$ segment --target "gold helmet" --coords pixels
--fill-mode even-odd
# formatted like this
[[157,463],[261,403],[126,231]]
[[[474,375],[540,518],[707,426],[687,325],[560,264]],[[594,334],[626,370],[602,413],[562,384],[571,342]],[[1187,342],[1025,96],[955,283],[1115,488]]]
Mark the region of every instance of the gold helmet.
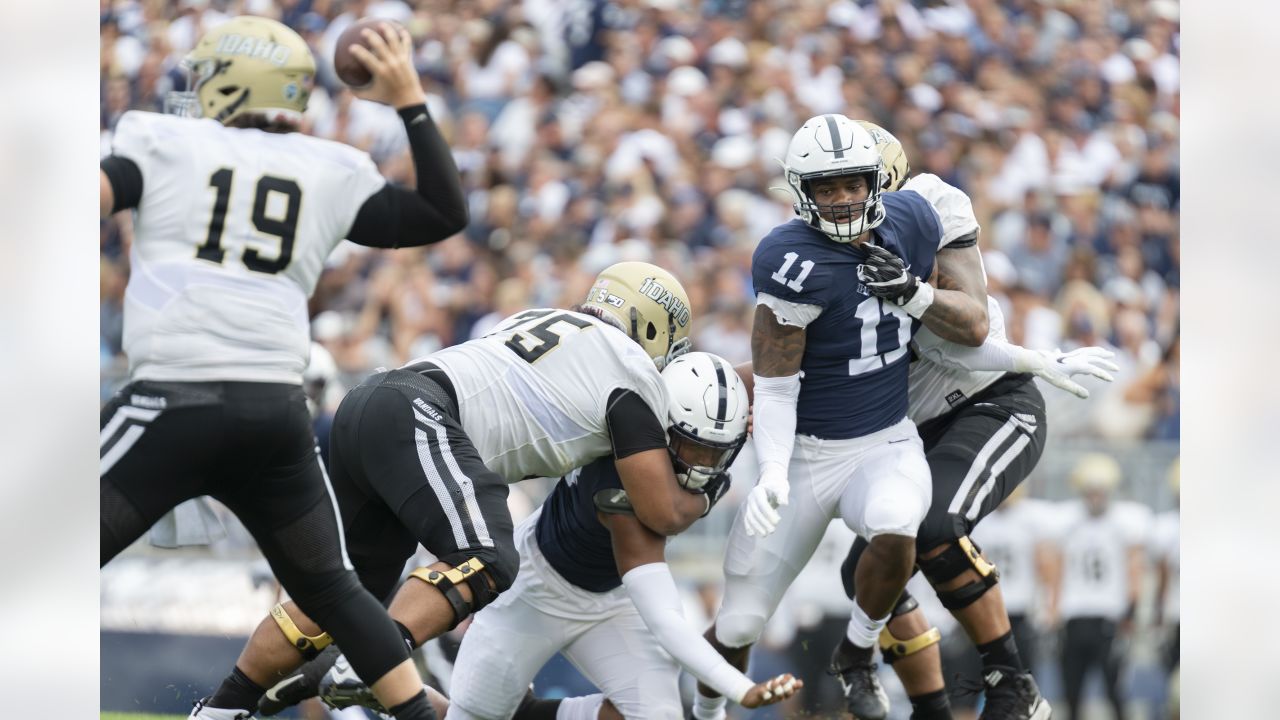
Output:
[[643,262],[622,262],[608,267],[598,275],[581,306],[595,311],[622,329],[645,350],[660,371],[673,359],[689,351],[691,344],[689,336],[691,314],[688,296],[681,284],[671,273],[655,265]]
[[856,120],[872,137],[881,156],[884,170],[888,178],[882,190],[889,191],[895,191],[899,190],[908,177],[910,170],[909,164],[903,147],[896,137],[880,126],[865,120]]
[[205,34],[182,62],[189,74],[188,91],[171,93],[166,100],[166,112],[182,115],[214,119],[225,124],[246,113],[261,115],[269,120],[298,124],[307,105],[316,69],[314,57],[302,37],[285,25],[267,18],[252,16],[240,16],[227,21]]
[[1090,453],[1082,457],[1074,467],[1070,475],[1070,484],[1079,491],[1100,490],[1109,492],[1114,490],[1120,483],[1122,478],[1122,471],[1118,462],[1111,456],[1099,453]]

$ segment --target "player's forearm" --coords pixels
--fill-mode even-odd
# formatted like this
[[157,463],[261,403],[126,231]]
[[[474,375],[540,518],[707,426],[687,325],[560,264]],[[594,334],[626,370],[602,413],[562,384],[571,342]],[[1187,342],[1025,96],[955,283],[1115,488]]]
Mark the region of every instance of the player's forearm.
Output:
[[762,471],[766,466],[774,465],[785,474],[793,451],[797,420],[797,407],[800,388],[800,375],[796,374],[786,377],[754,377],[755,403],[753,407],[753,434],[758,463]]
[[1000,371],[1029,372],[1042,368],[1045,362],[1040,353],[993,338],[988,338],[977,347],[971,347],[948,340],[937,335],[926,325],[926,329],[915,336],[917,355],[948,368],[965,371]]
[[963,346],[979,347],[988,336],[989,325],[985,303],[980,303],[964,291],[941,289],[935,289],[933,302],[920,318],[924,325],[940,337]]
[[397,112],[404,123],[415,168],[418,195],[428,203],[444,222],[452,224],[455,228],[451,234],[458,232],[467,224],[468,216],[465,197],[459,173],[451,151],[429,113],[426,105],[424,103],[400,108]]
[[640,566],[626,573],[622,579],[627,593],[647,626],[662,647],[697,679],[735,702],[740,702],[755,683],[726,662],[715,650],[684,618],[677,589],[666,562]]

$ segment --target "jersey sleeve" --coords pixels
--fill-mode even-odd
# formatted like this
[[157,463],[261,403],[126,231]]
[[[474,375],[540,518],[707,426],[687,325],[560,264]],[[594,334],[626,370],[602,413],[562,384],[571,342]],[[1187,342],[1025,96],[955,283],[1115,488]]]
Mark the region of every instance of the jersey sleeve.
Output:
[[765,237],[757,247],[752,257],[752,276],[753,288],[757,295],[766,294],[783,301],[799,304],[826,307],[829,301],[829,290],[832,280],[832,270],[829,264],[821,262],[815,249],[803,243],[786,242],[786,236],[777,229]]
[[935,175],[923,174],[911,178],[902,189],[916,191],[933,207],[939,217],[943,231],[938,250],[950,246],[958,248],[976,244],[980,227],[975,216],[970,198],[961,190],[945,182]]
[[156,147],[154,124],[158,116],[154,113],[139,111],[127,111],[119,120],[112,138],[111,154],[132,161],[138,169],[145,183],[149,178],[154,178]]
[[615,459],[621,459],[640,452],[653,449],[666,448],[668,444],[666,428],[645,401],[635,392],[625,389],[619,389],[610,394],[606,411],[606,417]]

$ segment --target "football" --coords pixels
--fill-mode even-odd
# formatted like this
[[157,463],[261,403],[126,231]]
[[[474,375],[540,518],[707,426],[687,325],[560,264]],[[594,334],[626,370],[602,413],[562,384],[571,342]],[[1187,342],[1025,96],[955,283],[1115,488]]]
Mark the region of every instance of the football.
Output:
[[383,23],[399,28],[399,24],[390,20],[374,18],[366,18],[355,22],[341,33],[336,43],[333,62],[336,75],[344,83],[355,88],[367,87],[372,81],[372,74],[355,55],[350,52],[349,47],[355,43],[368,49],[369,45],[362,31],[367,28],[379,33],[379,25]]

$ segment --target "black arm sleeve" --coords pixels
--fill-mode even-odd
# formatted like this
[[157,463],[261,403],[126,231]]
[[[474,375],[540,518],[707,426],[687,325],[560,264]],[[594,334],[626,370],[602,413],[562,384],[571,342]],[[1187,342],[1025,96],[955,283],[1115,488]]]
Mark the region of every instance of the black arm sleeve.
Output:
[[423,104],[397,110],[405,125],[416,173],[417,191],[390,183],[364,201],[346,238],[358,244],[382,248],[417,247],[440,241],[461,231],[468,222],[467,208],[460,177],[450,150]]
[[140,202],[143,190],[143,180],[140,170],[135,162],[127,158],[115,155],[111,155],[101,160],[100,167],[111,186],[113,194],[113,202],[112,213],[128,208],[135,208]]
[[615,459],[621,459],[645,450],[668,447],[668,442],[666,429],[645,402],[635,392],[625,389],[616,389],[610,394],[606,414]]

